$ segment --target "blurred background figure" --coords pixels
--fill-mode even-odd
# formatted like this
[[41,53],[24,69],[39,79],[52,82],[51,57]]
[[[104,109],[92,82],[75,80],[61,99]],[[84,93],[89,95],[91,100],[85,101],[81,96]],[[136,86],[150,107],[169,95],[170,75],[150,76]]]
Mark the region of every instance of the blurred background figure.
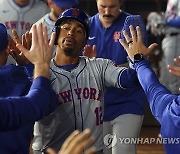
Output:
[[156,42],[160,45],[155,49],[156,50],[149,55],[149,59],[151,63],[151,66],[156,73],[156,74],[159,78],[160,74],[160,62],[162,58],[162,49],[161,44],[162,40],[164,37],[165,26],[164,17],[164,10],[162,8],[162,1],[160,0],[154,0],[154,2],[157,7],[154,11],[149,13],[147,16],[147,21],[146,28],[148,33],[149,39],[149,44],[152,43]]
[[69,8],[74,7],[78,5],[78,0],[47,0],[47,3],[50,9],[50,12],[45,15],[35,23],[37,24],[41,22],[44,24],[42,25],[46,25],[48,30],[48,37],[50,38],[55,22],[59,16],[62,12]]
[[[32,25],[33,24],[49,11],[47,4],[39,0],[0,0],[0,14],[1,14],[0,18],[0,22],[4,24],[6,27],[9,35],[10,34],[12,37],[12,29],[15,29],[20,37],[28,31],[29,31]],[[9,64],[16,63],[12,57],[9,57],[7,63]]]
[[173,59],[179,56],[180,54],[180,12],[180,1],[178,0],[168,0],[167,6],[165,14],[165,36],[162,42],[163,58],[162,57],[161,73],[160,80],[162,84],[166,86],[173,94],[178,94],[179,92],[180,81],[179,78],[168,73],[167,65],[169,64],[174,65],[174,63]]

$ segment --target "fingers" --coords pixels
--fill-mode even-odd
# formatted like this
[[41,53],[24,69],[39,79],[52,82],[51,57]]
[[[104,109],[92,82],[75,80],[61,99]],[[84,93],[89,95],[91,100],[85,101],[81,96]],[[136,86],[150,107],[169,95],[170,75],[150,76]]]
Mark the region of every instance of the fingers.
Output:
[[166,66],[168,67],[170,73],[177,76],[180,76],[180,67],[171,65]]
[[67,138],[62,146],[61,151],[63,151],[67,149],[69,145],[74,139],[76,136],[80,134],[81,133],[77,130],[75,131]]
[[54,46],[55,36],[56,38],[56,33],[54,31],[51,35],[50,42],[49,40],[49,44],[52,48]]
[[132,25],[129,26],[132,39],[133,42],[132,43],[137,41],[136,33]]
[[[23,44],[17,44],[16,47],[26,56],[29,51],[30,50],[28,50],[21,45]],[[26,58],[28,58],[27,56]]]
[[81,153],[83,150],[84,149],[89,145],[95,140],[94,137],[88,137],[91,135],[91,131],[88,129],[85,130],[77,136],[76,137],[75,139],[74,137],[74,141],[70,143],[68,148],[72,149],[70,148],[75,149],[72,147],[76,147],[77,153]]
[[44,43],[47,44],[48,44],[48,39],[47,30],[47,26],[43,26],[43,35]]
[[85,45],[83,52],[83,56],[85,56],[89,58],[97,57],[96,56],[96,46],[95,45],[91,46],[89,45]]
[[[85,130],[81,133],[78,131],[73,132],[66,140],[63,145],[60,151],[60,154],[67,153],[67,154],[74,153],[81,154],[87,146],[88,146],[96,139],[93,137],[89,135],[91,135],[91,131],[88,129]],[[90,152],[92,152],[91,150]]]
[[152,43],[154,44],[151,44],[148,48],[147,52],[144,53],[145,56],[148,55],[154,51],[155,51],[156,47],[157,49],[158,44],[156,43]]
[[56,153],[53,149],[49,148],[46,150],[46,153],[49,154],[56,154]]
[[28,49],[32,48],[31,47],[32,41],[32,33],[28,33],[30,32],[28,30],[25,34],[25,36],[26,46],[24,46]]
[[14,39],[16,44],[21,44],[21,41],[15,29],[13,29],[12,32]]
[[37,28],[38,30],[37,32],[38,36],[38,43],[42,45],[43,45],[44,40],[42,39],[44,39],[43,36],[43,28],[42,23],[40,23]]
[[128,51],[129,46],[127,45],[129,44],[125,43],[126,42],[122,39],[119,39],[119,41],[126,51]]
[[91,58],[98,56],[97,55],[96,45],[93,45],[92,48],[93,53],[92,54]]
[[174,58],[174,60],[175,64],[179,66],[180,66],[180,56],[176,58]]
[[143,40],[141,30],[139,26],[136,27],[137,35],[137,40],[141,42],[143,42]]
[[37,26],[34,24],[32,27],[32,45],[36,44],[37,40],[38,42],[37,30]]
[[125,30],[124,29],[123,34],[127,43],[131,41],[131,39]]
[[89,149],[85,151],[85,154],[95,154],[96,150],[96,148],[94,147],[93,147],[89,148]]

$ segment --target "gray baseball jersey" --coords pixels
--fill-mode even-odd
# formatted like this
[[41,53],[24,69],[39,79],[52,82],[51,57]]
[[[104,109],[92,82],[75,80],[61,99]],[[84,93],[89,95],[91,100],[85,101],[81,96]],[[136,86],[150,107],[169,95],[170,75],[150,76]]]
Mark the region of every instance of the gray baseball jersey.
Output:
[[50,39],[52,32],[52,31],[55,25],[55,21],[51,20],[50,17],[49,13],[47,14],[40,19],[35,23],[36,25],[40,23],[41,23],[45,26],[47,26],[48,39],[49,37]]
[[[53,29],[55,25],[55,21],[51,20],[50,17],[49,13],[47,14],[40,19],[34,24],[39,25],[37,24],[41,23],[45,26],[47,26],[47,30],[48,38],[50,39],[52,32]],[[56,50],[55,52],[56,49],[56,46],[54,46],[53,51],[53,56],[51,57],[55,57]]]
[[44,2],[37,0],[30,0],[28,5],[23,7],[18,6],[13,0],[0,0],[0,14],[1,14],[0,18],[0,22],[5,24],[8,32],[11,36],[12,34],[11,30],[14,29],[16,29],[19,36],[20,36],[26,32],[27,31],[29,31],[32,25],[33,24],[48,12],[49,12],[49,8],[48,7]]
[[[37,148],[33,150],[43,149],[51,147],[58,151],[67,137],[76,129],[81,130],[81,131],[89,127],[92,131],[92,135],[96,136],[96,140],[93,145],[99,150],[103,150],[103,136],[102,132],[103,114],[103,102],[105,90],[105,86],[112,86],[122,88],[120,80],[122,71],[123,73],[127,68],[120,67],[116,67],[110,60],[98,58],[91,59],[83,57],[80,57],[78,66],[69,72],[57,66],[54,62],[54,60],[52,60],[50,68],[51,70],[51,76],[52,86],[58,96],[60,105],[58,109],[55,112],[38,122],[40,127],[34,129],[40,131],[42,139],[36,139],[36,135],[33,147]],[[41,145],[41,140],[43,147],[38,147],[38,145]]]
[[[27,5],[23,7],[18,6],[13,0],[0,0],[0,22],[4,24],[6,26],[8,34],[10,34],[12,37],[12,29],[15,29],[17,32],[20,38],[21,38],[22,34],[24,34],[28,31],[29,31],[32,25],[33,24],[49,11],[49,7],[43,2],[38,0],[30,0],[28,5]],[[14,59],[10,56],[8,58],[7,64],[14,64],[16,63]]]

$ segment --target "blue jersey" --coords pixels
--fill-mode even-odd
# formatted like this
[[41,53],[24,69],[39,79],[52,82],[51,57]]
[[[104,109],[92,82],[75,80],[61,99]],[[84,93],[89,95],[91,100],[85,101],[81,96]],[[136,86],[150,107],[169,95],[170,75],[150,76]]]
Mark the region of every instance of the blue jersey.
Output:
[[[97,57],[107,58],[110,59],[118,65],[122,64],[127,63],[127,54],[126,52],[119,42],[119,38],[120,39],[122,34],[121,34],[124,24],[126,17],[131,15],[125,12],[121,12],[121,13],[117,19],[110,27],[105,29],[102,25],[99,19],[99,13],[94,16],[90,18],[90,36],[87,42],[87,44],[92,45],[96,45],[97,49]],[[122,114],[134,114],[143,115],[144,113],[145,104],[146,100],[144,93],[141,87],[133,87],[135,88],[130,88],[122,90],[123,89],[111,88],[107,88],[106,94],[104,100],[105,104],[104,121],[107,121],[112,120]]]
[[[50,106],[46,104],[42,107],[38,105],[38,100],[34,103],[37,103],[37,106],[34,106],[32,110],[34,110],[32,113],[30,108],[28,111],[27,109],[33,106],[33,105],[29,103],[36,100],[30,98],[31,94],[30,92],[27,97],[29,98],[26,98],[21,98],[21,102],[19,102],[20,100],[16,97],[13,103],[13,99],[4,102],[4,99],[1,98],[0,101],[1,105],[0,110],[0,117],[2,118],[0,124],[0,139],[1,137],[0,144],[0,153],[5,154],[28,154],[29,152],[29,148],[32,137],[32,133],[35,120],[36,119],[37,120],[43,116],[48,111]],[[0,67],[0,97],[4,97],[23,96],[27,94],[29,91],[31,85],[31,81],[28,78],[24,71],[24,68],[19,66],[11,65],[5,65],[7,66]],[[40,109],[40,108],[39,107],[45,111],[39,113]],[[34,93],[36,88],[36,85],[34,85],[34,91],[33,89]],[[26,119],[29,115],[31,118]],[[29,100],[28,103],[24,101]],[[17,113],[21,111],[20,115]],[[44,97],[43,95],[44,99],[46,99],[45,95]],[[7,108],[8,112],[5,112]],[[18,107],[18,103],[20,103],[19,106]],[[37,83],[35,84],[39,84],[41,83]]]
[[[167,154],[179,154],[180,148],[180,116],[179,118],[180,112],[180,96],[171,94],[164,86],[160,84],[157,77],[148,64],[146,60],[143,61],[135,64],[134,67],[135,67],[137,72],[138,78],[145,92],[149,102],[151,110],[155,118],[160,122],[161,126],[161,133],[162,137],[166,139],[165,142],[167,142],[167,145],[166,143],[164,144],[165,148]],[[169,141],[167,139],[168,137]],[[173,143],[174,140],[174,145]]]
[[[47,115],[51,111],[58,107],[58,101],[55,93],[51,88],[50,82],[47,78],[41,77],[37,77],[33,82],[31,86],[31,88],[26,96],[17,96],[5,97],[0,97],[0,132],[11,130],[15,130],[18,129],[24,125],[34,121],[40,120],[42,117]],[[22,79],[20,75],[19,78],[21,78]]]

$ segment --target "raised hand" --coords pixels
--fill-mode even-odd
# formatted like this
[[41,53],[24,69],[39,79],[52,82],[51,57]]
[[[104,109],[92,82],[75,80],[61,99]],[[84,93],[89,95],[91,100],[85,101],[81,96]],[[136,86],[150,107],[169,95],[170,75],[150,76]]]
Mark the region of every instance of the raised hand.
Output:
[[46,26],[42,26],[42,23],[38,25],[38,27],[35,25],[33,25],[32,30],[32,45],[29,51],[28,49],[27,49],[20,43],[17,44],[18,49],[22,52],[29,61],[35,65],[36,64],[45,64],[45,63],[49,65],[51,58],[53,45],[55,37],[55,33],[52,34],[50,42],[48,42],[47,29],[47,27]]
[[[155,43],[151,44],[148,48],[144,45],[142,37],[142,34],[139,26],[136,27],[136,32],[135,31],[132,25],[130,27],[129,25],[130,31],[132,38],[129,37],[126,31],[123,31],[123,34],[125,38],[126,42],[122,39],[118,40],[125,49],[128,54],[129,57],[132,61],[134,56],[134,55],[138,53],[140,53],[144,55],[145,56],[149,55],[157,46],[157,44]],[[137,34],[135,33],[137,32]]]
[[174,62],[178,65],[179,65],[179,66],[167,65],[169,66],[167,66],[169,70],[170,73],[172,74],[180,77],[180,62],[180,56],[176,58],[175,57]]
[[[94,141],[94,137],[90,136],[91,134],[90,130],[87,129],[85,130],[81,133],[77,130],[75,131],[67,138],[58,154],[82,154],[85,148],[86,148]],[[95,152],[95,148],[93,147],[85,151],[85,154],[94,154]],[[49,148],[48,150],[47,148],[47,153],[50,154],[57,154],[53,150]]]
[[[36,67],[43,68],[41,67],[49,68],[50,62],[52,56],[54,43],[55,37],[55,33],[52,33],[51,39],[49,43],[48,40],[47,31],[47,27],[42,25],[42,23],[41,22],[38,26],[38,27],[35,25],[32,26],[32,44],[30,50],[26,49],[21,43],[19,43],[16,45],[17,47],[31,63],[35,65],[35,69]],[[34,77],[37,77],[39,72],[37,72],[39,71],[35,72]],[[45,76],[50,72],[45,72]],[[44,69],[40,69],[38,70],[42,70]],[[42,72],[41,73],[42,75]]]
[[97,52],[96,51],[96,46],[95,45],[91,46],[89,45],[85,45],[83,52],[83,56],[85,56],[89,58],[97,57],[96,56]]
[[11,44],[10,47],[10,55],[15,59],[19,66],[20,65],[24,65],[29,63],[29,61],[23,54],[16,46],[16,44],[22,44],[25,48],[30,49],[31,46],[32,34],[31,34],[28,32],[26,32],[26,33],[22,35],[22,43],[21,41],[16,31],[17,30],[12,30],[12,32],[14,39]]

